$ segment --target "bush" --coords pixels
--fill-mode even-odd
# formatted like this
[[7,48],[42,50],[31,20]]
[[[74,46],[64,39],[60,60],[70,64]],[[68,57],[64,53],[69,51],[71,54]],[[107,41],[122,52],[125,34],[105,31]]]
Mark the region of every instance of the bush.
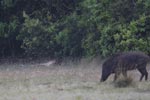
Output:
[[92,57],[97,56],[106,57],[113,54],[117,52],[128,51],[142,51],[148,54],[150,54],[150,5],[150,0],[141,1],[143,0],[115,0],[113,1],[107,0],[47,0],[2,0],[0,2],[0,49],[0,55],[16,55],[20,49],[23,54],[31,56],[47,56],[60,58],[71,57]]

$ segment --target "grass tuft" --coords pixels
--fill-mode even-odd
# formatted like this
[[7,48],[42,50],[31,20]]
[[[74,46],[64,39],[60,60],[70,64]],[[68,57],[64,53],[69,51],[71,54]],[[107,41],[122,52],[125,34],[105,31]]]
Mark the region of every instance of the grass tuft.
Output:
[[133,84],[133,79],[130,77],[126,77],[128,78],[121,78],[115,81],[114,84],[115,87],[119,88],[132,86]]

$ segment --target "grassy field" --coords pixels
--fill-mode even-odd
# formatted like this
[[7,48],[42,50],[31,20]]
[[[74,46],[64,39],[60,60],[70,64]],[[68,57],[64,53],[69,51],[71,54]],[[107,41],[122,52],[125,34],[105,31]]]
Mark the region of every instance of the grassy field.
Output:
[[[13,64],[5,63],[0,65],[1,70],[0,71],[0,100],[149,100],[150,94],[150,78],[146,83],[145,81],[139,82],[140,73],[137,70],[129,72],[129,75],[133,78],[134,82],[135,83],[131,86],[124,88],[118,88],[114,87],[114,83],[112,82],[113,78],[113,75],[109,77],[109,78],[106,82],[102,83],[99,82],[100,77],[101,73],[101,66],[100,62],[94,61],[89,62],[89,61],[84,60],[79,63],[66,63],[58,66],[50,65],[45,65],[48,63],[37,63],[31,64],[33,63],[27,64],[17,63]],[[150,69],[150,65],[149,68],[147,69]]]

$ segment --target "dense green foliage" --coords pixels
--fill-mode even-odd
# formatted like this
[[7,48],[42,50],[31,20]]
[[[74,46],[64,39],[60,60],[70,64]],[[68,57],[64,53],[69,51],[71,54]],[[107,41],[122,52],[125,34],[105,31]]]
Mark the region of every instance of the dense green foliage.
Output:
[[38,56],[63,57],[78,57],[87,56],[85,57],[101,55],[99,56],[105,57],[112,54],[116,52],[136,50],[144,51],[150,55],[150,0],[1,0],[0,3],[0,54],[1,57],[10,56],[26,55],[34,57]]

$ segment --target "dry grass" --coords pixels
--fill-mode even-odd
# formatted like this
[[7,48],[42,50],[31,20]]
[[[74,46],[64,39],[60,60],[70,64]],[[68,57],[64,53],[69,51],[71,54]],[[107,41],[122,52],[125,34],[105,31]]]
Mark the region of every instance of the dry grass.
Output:
[[112,83],[113,78],[112,80],[113,74],[106,82],[102,83],[99,83],[100,75],[101,75],[100,70],[101,70],[100,63],[96,61],[88,62],[90,61],[83,60],[83,61],[79,63],[73,64],[71,62],[66,64],[66,63],[60,66],[54,66],[50,65],[46,66],[42,66],[41,64],[6,64],[0,65],[1,69],[2,67],[4,68],[0,70],[0,100],[149,100],[150,94],[150,81],[146,82],[145,81],[139,82],[138,81],[139,76],[140,78],[140,74],[136,71],[134,71],[130,74],[136,84],[135,86],[132,86],[124,88],[115,88],[113,84]]
[[126,77],[121,77],[121,78],[117,80],[114,82],[114,86],[120,88],[134,86],[135,84],[136,83],[132,81],[134,80],[130,77],[128,77],[124,78]]

